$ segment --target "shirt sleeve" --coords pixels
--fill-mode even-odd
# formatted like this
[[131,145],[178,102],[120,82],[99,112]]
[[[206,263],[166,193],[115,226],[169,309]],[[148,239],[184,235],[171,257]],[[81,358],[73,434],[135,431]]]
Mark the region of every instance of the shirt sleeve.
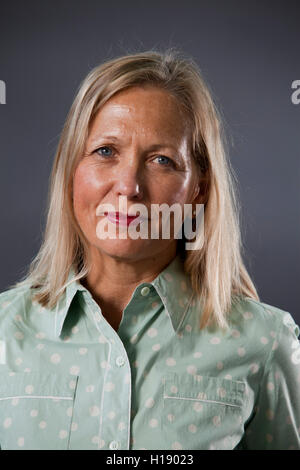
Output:
[[282,320],[278,334],[266,363],[265,370],[260,386],[254,413],[245,427],[245,434],[237,449],[244,450],[300,450],[300,356],[299,327],[288,312],[282,316]]

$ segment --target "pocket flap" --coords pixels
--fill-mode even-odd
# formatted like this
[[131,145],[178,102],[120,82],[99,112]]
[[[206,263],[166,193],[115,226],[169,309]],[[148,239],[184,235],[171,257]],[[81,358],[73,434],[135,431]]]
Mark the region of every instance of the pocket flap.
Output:
[[0,400],[12,398],[42,398],[65,399],[73,400],[78,378],[78,376],[72,376],[72,380],[74,381],[74,387],[70,388],[70,376],[65,376],[53,373],[29,372],[7,372],[0,374]]
[[182,399],[216,403],[233,406],[242,407],[244,401],[245,387],[245,382],[228,379],[222,379],[215,377],[200,375],[169,373],[165,375],[163,379],[164,385],[164,399]]

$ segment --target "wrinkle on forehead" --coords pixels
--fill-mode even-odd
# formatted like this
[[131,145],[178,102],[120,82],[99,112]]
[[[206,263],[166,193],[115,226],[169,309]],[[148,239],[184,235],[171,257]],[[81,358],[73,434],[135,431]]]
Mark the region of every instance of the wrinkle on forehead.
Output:
[[127,139],[139,136],[150,140],[154,140],[158,143],[171,142],[175,146],[182,146],[184,140],[190,142],[190,128],[186,114],[177,99],[167,91],[155,87],[147,88],[133,87],[127,90],[122,90],[110,98],[100,109],[96,115],[91,125],[88,139],[90,143],[96,142],[104,134],[109,135],[113,135],[120,139]]
[[[161,137],[165,134],[172,136],[181,137],[187,133],[188,127],[184,121],[179,123],[164,117],[161,115],[156,119],[151,120],[151,121],[143,119],[142,113],[139,113],[133,108],[118,107],[115,113],[111,108],[109,111],[109,115],[105,116],[106,113],[102,113],[101,117],[96,118],[92,125],[90,134],[100,134],[104,132],[112,134],[117,132],[117,134],[129,131],[133,132],[138,129],[139,133],[147,134],[147,132]],[[126,122],[123,121],[127,118]]]

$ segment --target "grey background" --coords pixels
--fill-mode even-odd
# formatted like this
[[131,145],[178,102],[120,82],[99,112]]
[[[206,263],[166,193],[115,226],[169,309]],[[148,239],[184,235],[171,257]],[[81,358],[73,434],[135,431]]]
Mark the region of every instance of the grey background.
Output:
[[10,0],[0,4],[0,79],[7,83],[7,103],[0,106],[0,147],[1,255],[0,292],[21,277],[39,248],[45,217],[45,207],[49,176],[54,155],[63,123],[79,84],[93,66],[117,55],[155,48],[176,47],[195,58],[225,118],[231,161],[239,182],[239,191],[242,208],[242,230],[245,249],[245,261],[257,287],[261,300],[288,311],[300,323],[300,313],[298,297],[300,273],[299,238],[300,232],[299,209],[299,181],[300,175],[299,152],[300,106],[291,103],[291,82],[300,78],[300,1],[249,0],[171,1],[123,1],[105,2],[92,0],[76,1],[59,0],[21,1]]

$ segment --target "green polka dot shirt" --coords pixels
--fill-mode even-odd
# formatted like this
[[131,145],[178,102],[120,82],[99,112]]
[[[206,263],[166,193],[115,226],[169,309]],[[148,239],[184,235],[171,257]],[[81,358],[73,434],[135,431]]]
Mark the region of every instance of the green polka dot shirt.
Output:
[[[21,449],[126,450],[269,449],[300,450],[300,345],[298,340],[299,328],[289,313],[269,305],[242,297],[230,311],[230,329],[225,332],[215,329],[198,329],[202,306],[193,293],[189,279],[184,271],[181,259],[177,256],[152,282],[138,285],[125,309],[117,333],[108,323],[90,292],[79,282],[71,282],[52,310],[41,307],[31,299],[32,290],[26,285],[0,293],[0,445],[3,450]],[[72,267],[69,274],[69,281],[75,275]]]

